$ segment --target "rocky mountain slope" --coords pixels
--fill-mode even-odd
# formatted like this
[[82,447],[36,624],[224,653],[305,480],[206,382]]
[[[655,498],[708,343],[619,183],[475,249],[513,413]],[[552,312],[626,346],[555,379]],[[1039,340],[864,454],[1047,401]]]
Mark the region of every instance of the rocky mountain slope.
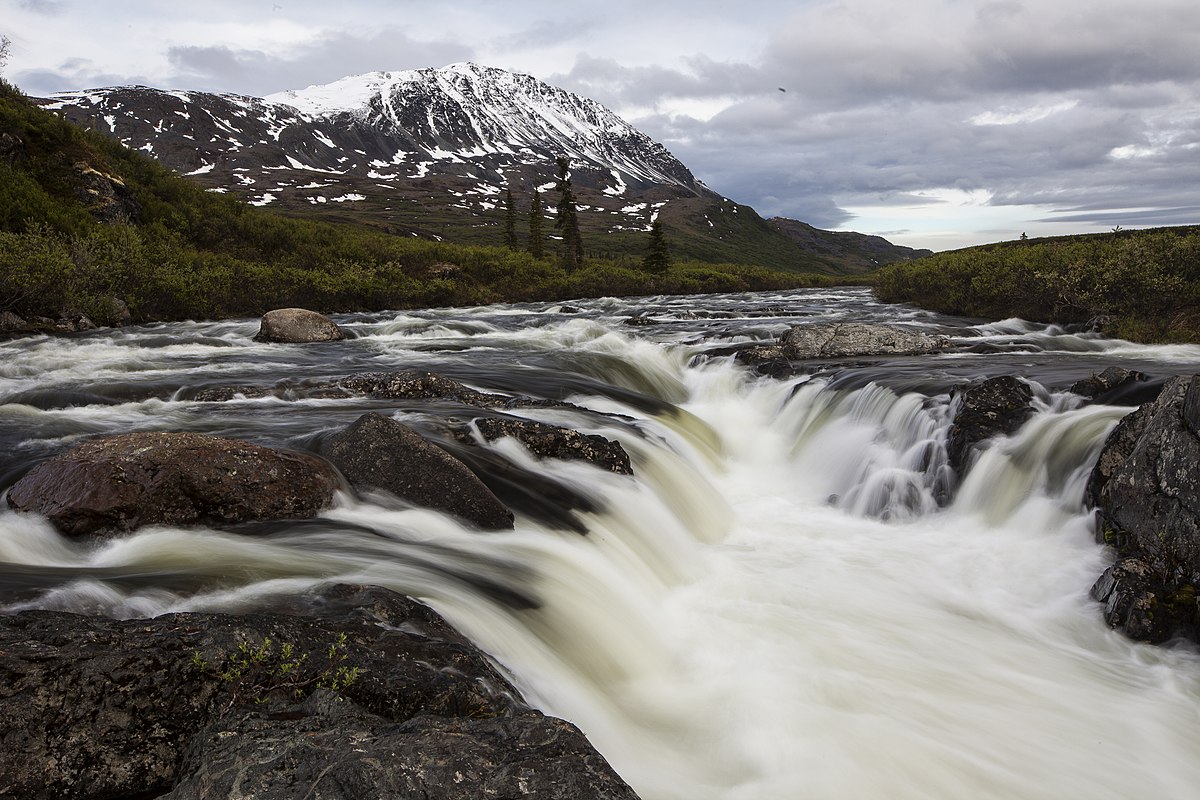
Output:
[[60,94],[41,102],[77,123],[114,136],[217,192],[231,192],[255,204],[332,220],[362,222],[397,234],[483,244],[499,244],[503,235],[505,192],[512,190],[522,233],[535,189],[546,194],[547,227],[553,222],[557,156],[569,157],[586,249],[594,256],[641,255],[649,224],[660,215],[677,256],[715,262],[753,263],[784,269],[860,273],[866,265],[912,257],[907,248],[873,247],[862,253],[855,242],[838,249],[813,247],[709,189],[663,147],[596,102],[553,87],[530,76],[472,64],[456,64],[440,69],[373,73],[262,98],[128,86]]

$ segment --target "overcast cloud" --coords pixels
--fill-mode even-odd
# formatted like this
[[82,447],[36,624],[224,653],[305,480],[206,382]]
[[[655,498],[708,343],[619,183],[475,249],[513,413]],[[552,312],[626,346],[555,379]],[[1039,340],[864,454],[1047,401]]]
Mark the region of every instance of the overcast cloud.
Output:
[[901,243],[938,249],[1003,238],[1200,221],[1200,5],[1191,0],[1086,0],[966,2],[959,0],[843,0],[839,2],[676,3],[446,2],[347,0],[335,5],[312,0],[90,3],[83,0],[0,0],[0,30],[14,41],[6,76],[31,94],[125,83],[262,95],[374,70],[418,68],[468,60],[524,71],[605,103],[668,147],[712,188],[763,213],[884,235]]

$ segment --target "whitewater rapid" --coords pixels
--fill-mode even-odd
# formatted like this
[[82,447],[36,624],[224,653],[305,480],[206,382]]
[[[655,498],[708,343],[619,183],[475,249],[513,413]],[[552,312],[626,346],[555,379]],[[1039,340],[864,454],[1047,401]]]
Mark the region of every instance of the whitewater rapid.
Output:
[[[572,303],[423,311],[338,318],[357,337],[339,345],[275,346],[253,343],[254,321],[186,323],[0,343],[0,480],[7,486],[33,463],[88,435],[138,429],[186,429],[299,447],[371,410],[383,410],[432,433],[452,409],[302,397],[305,382],[362,371],[429,368],[483,389],[568,400],[586,409],[521,409],[531,417],[618,439],[630,453],[636,476],[617,476],[580,463],[537,461],[510,439],[492,444],[529,471],[593,498],[596,510],[575,512],[587,536],[520,516],[512,533],[479,534],[438,513],[344,495],[318,520],[272,528],[260,535],[156,527],[108,542],[69,542],[38,519],[0,510],[0,586],[7,609],[54,608],[131,617],[174,611],[253,608],[263,598],[337,580],[383,585],[427,601],[496,658],[532,703],[576,723],[645,800],[840,798],[1195,798],[1200,776],[1200,658],[1192,648],[1138,645],[1107,629],[1088,590],[1110,557],[1095,541],[1082,490],[1103,439],[1129,407],[1083,405],[1065,386],[1112,363],[1159,377],[1200,371],[1200,347],[1144,347],[1015,320],[985,325],[877,303],[862,289]],[[959,346],[947,355],[821,363],[779,378],[756,375],[725,354],[731,345],[767,339],[804,320],[890,321],[949,335]],[[944,446],[954,384],[1000,373],[1032,380],[1039,411],[1015,436],[992,443],[961,483],[948,471]],[[280,396],[213,403],[190,401],[197,385],[280,385]]]

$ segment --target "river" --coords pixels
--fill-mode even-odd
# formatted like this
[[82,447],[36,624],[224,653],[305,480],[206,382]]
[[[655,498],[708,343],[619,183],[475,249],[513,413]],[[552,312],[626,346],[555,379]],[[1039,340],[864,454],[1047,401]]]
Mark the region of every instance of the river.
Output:
[[[308,346],[256,344],[257,320],[160,324],[0,342],[0,489],[10,485],[33,464],[90,435],[137,430],[190,430],[303,449],[369,410],[391,413],[432,435],[471,410],[456,405],[306,398],[305,387],[350,373],[418,369],[441,373],[479,389],[570,401],[583,409],[547,406],[517,413],[621,441],[637,475],[621,477],[578,462],[537,462],[510,439],[490,444],[537,476],[587,499],[568,513],[583,535],[542,515],[519,513],[514,532],[478,534],[435,512],[345,494],[315,522],[267,527],[257,535],[160,527],[102,543],[64,540],[39,518],[0,511],[0,598],[8,611],[46,607],[133,618],[180,610],[249,609],[266,597],[334,580],[382,585],[425,600],[493,655],[536,706],[577,723],[645,800],[1196,798],[1200,779],[1200,658],[1194,648],[1139,645],[1107,629],[1088,590],[1107,562],[1081,501],[1083,484],[1108,431],[1130,407],[1088,405],[1064,391],[1072,382],[1113,365],[1139,369],[1156,378],[1200,372],[1200,346],[1142,346],[1015,320],[984,324],[876,302],[865,289],[596,300],[337,316],[352,340]],[[760,377],[725,354],[732,345],[774,338],[795,323],[839,320],[891,322],[950,336],[955,347],[940,355],[812,363],[792,376]],[[947,483],[944,444],[953,385],[1002,373],[1032,380],[1039,412],[1017,433],[986,450],[946,505],[937,502]],[[204,386],[277,385],[277,396],[209,403],[192,400]]]

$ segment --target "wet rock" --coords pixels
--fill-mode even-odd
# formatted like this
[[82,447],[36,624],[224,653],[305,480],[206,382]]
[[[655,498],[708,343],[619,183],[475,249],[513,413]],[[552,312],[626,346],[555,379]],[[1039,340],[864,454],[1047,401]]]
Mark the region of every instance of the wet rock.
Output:
[[861,323],[833,323],[829,324],[811,324],[794,326],[782,337],[780,342],[788,358],[836,358],[867,355],[907,354],[931,353],[946,347],[945,338],[893,326]]
[[947,453],[951,466],[961,477],[969,467],[972,452],[982,443],[997,436],[1011,436],[1034,414],[1032,389],[1028,384],[1012,376],[997,376],[976,385],[955,389],[952,399],[954,417],[947,444]]
[[[536,457],[586,461],[615,474],[633,475],[633,471],[628,454],[620,444],[601,436],[585,434],[571,429],[530,420],[514,418],[485,417],[476,419],[473,424],[485,441],[491,441],[507,436],[516,438]],[[470,443],[470,433],[462,429],[457,435],[461,441]]]
[[815,323],[794,326],[782,336],[777,344],[751,346],[739,352],[737,358],[741,363],[754,365],[784,360],[842,358],[859,356],[908,355],[931,353],[946,349],[946,338],[888,325],[863,323]]
[[634,799],[633,793],[572,724],[529,711],[507,719],[463,719],[425,715],[397,723],[362,711],[353,704],[337,696],[320,695],[290,712],[294,719],[250,712],[211,726],[195,742],[182,771],[188,777],[162,800],[204,800],[215,797],[253,797],[259,800],[291,800],[302,795],[331,800],[358,800],[371,797],[422,798],[429,800],[473,800],[477,798]]
[[17,333],[27,331],[29,323],[21,317],[10,311],[0,311],[0,334],[9,333]]
[[[0,762],[0,796],[40,800],[131,797],[224,797],[293,798],[299,795],[329,798],[404,797],[457,798],[461,797],[634,798],[633,794],[574,727],[531,710],[489,659],[430,609],[413,600],[379,588],[334,586],[315,594],[280,601],[276,609],[248,614],[188,613],[121,621],[54,612],[28,612],[0,617],[0,729],[4,732],[5,756]],[[258,654],[243,668],[237,661],[248,653]],[[343,676],[331,689],[332,675]]]
[[94,330],[98,327],[93,321],[83,314],[75,313],[65,314],[55,321],[55,330],[62,333],[70,333]]
[[412,504],[449,513],[488,531],[513,528],[513,514],[468,467],[406,425],[388,417],[372,413],[362,416],[348,428],[328,439],[324,446],[325,454],[357,489],[383,489]]
[[305,343],[339,341],[345,338],[343,331],[329,318],[316,312],[300,308],[285,308],[269,311],[262,317],[258,334],[254,337],[256,341],[286,343]]
[[1119,423],[1106,442],[1088,485],[1087,498],[1098,510],[1097,537],[1115,548],[1120,559],[1093,587],[1093,596],[1105,603],[1105,618],[1109,625],[1139,639],[1157,643],[1178,635],[1199,641],[1200,615],[1195,593],[1200,586],[1200,472],[1195,468],[1200,461],[1200,376],[1172,378],[1155,401],[1144,405]]
[[[1069,388],[1070,392],[1089,398],[1098,403],[1115,404],[1129,397],[1142,394],[1140,384],[1145,384],[1149,380],[1147,375],[1139,371],[1116,367],[1110,367],[1097,374],[1093,374],[1076,382]],[[1139,402],[1146,402],[1154,398],[1139,398]],[[1156,391],[1160,387],[1145,387]]]
[[438,400],[455,402],[465,405],[486,408],[579,408],[573,404],[557,401],[484,392],[470,388],[458,381],[435,373],[408,370],[389,373],[364,373],[348,376],[337,381],[333,385],[349,394],[365,395],[374,399],[401,400]]
[[181,432],[142,432],[94,438],[32,468],[8,493],[8,505],[17,510],[43,514],[62,532],[69,535],[124,532],[149,524],[222,526],[252,520],[310,517],[329,504],[339,481],[334,469],[314,454],[275,449],[235,440]]

